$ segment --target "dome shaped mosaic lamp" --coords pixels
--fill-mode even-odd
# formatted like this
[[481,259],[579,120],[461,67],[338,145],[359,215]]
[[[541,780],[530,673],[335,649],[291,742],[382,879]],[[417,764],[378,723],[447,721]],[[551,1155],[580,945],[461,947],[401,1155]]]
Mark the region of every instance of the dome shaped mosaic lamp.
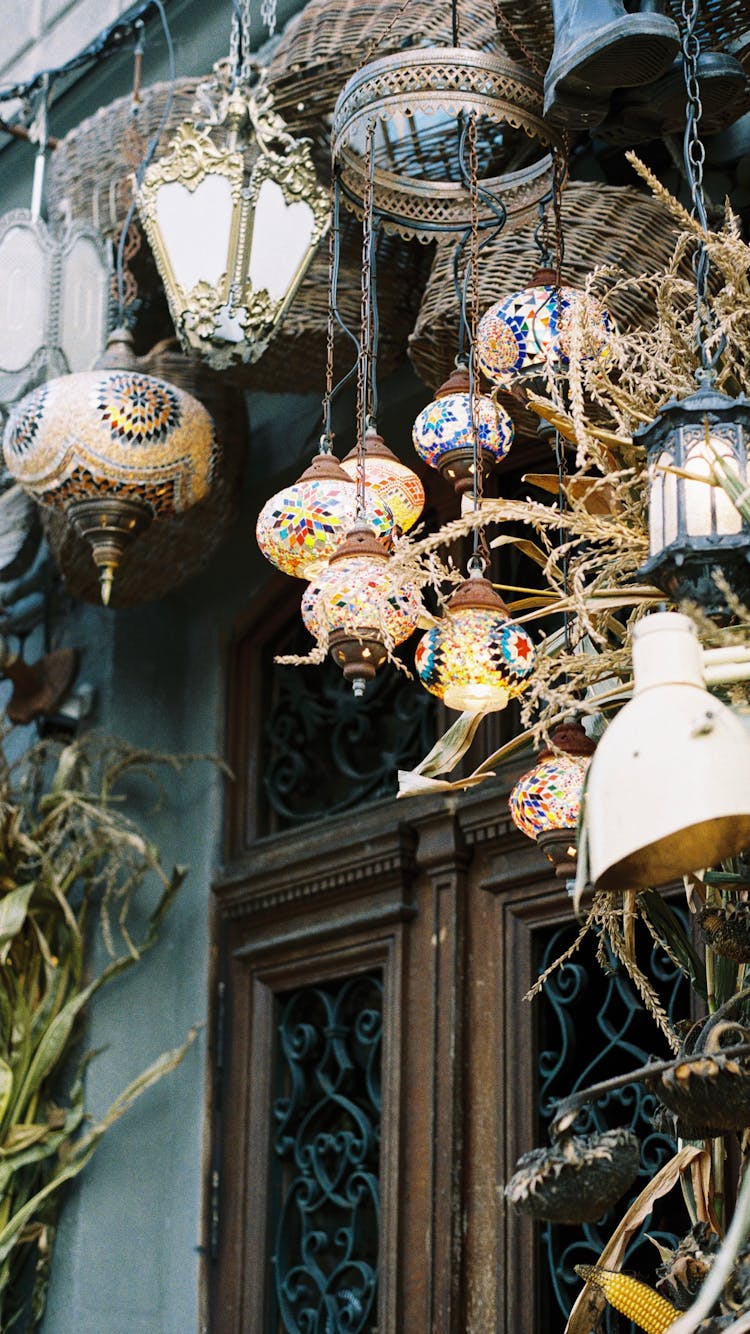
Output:
[[342,668],[345,679],[351,682],[355,695],[362,696],[367,681],[372,680],[387,658],[387,646],[394,647],[403,642],[416,628],[419,609],[415,596],[409,591],[394,590],[389,571],[389,557],[368,523],[359,523],[352,529],[318,580],[310,584],[302,599],[302,618],[306,627],[319,642],[328,643],[333,660]]
[[474,424],[472,418],[472,396],[469,391],[469,374],[467,368],[459,366],[436,392],[434,400],[420,412],[413,426],[413,441],[416,452],[428,465],[436,469],[452,484],[459,495],[473,490],[475,468],[474,423],[482,469],[485,474],[509,452],[514,439],[514,425],[508,413],[488,396],[475,393],[473,397]]
[[506,605],[483,576],[479,562],[448,602],[445,617],[421,638],[416,650],[415,665],[422,684],[432,693],[441,698],[447,707],[460,711],[501,710],[514,697],[520,695],[529,683],[534,664],[534,645],[524,628],[510,620]]
[[209,493],[218,461],[218,448],[210,415],[196,398],[159,378],[127,369],[102,369],[55,378],[26,395],[15,407],[6,426],[3,443],[6,463],[11,474],[39,503],[61,511],[90,546],[100,574],[101,600],[106,606],[122,553],[151,522],[185,511]]
[[[570,348],[570,329],[571,315],[579,304],[590,300],[579,289],[556,285],[554,270],[540,269],[534,276],[530,286],[502,299],[488,309],[480,321],[477,330],[477,359],[482,372],[492,383],[507,388],[543,377],[545,371],[567,365]],[[606,344],[609,317],[591,300],[591,314],[595,330],[591,352],[602,350]]]
[[[425,502],[425,493],[420,479],[415,472],[402,463],[388,447],[373,425],[368,423],[364,443],[364,460],[368,488],[385,503],[392,512],[395,524],[402,533],[412,528],[422,513]],[[358,451],[356,445],[343,460],[341,467],[354,482],[357,478],[359,465]]]
[[[283,573],[310,580],[323,571],[355,522],[357,515],[357,489],[355,483],[330,452],[320,452],[297,481],[271,497],[261,509],[256,525],[256,538],[262,554]],[[367,517],[375,535],[389,544],[395,519],[390,509],[374,490],[368,489],[366,495]]]
[[556,868],[557,875],[565,880],[575,874],[576,853],[576,833],[580,815],[581,801],[586,772],[595,745],[578,722],[563,724],[553,732],[551,739],[554,749],[547,747],[540,751],[536,764],[517,781],[509,796],[509,807],[512,820],[520,831],[536,841]]

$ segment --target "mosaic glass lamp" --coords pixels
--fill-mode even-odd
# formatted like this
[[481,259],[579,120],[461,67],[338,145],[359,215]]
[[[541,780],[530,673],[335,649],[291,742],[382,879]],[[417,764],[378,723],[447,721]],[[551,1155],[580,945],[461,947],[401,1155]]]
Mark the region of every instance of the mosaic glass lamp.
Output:
[[[425,494],[421,481],[415,472],[402,463],[388,447],[373,425],[369,424],[366,430],[364,444],[367,486],[386,503],[393,515],[395,525],[403,532],[407,531],[417,522],[424,508]],[[358,451],[355,446],[342,461],[342,468],[356,482],[359,467]]]
[[[545,369],[565,366],[568,360],[570,316],[577,304],[587,299],[580,290],[556,284],[555,270],[539,269],[534,275],[530,286],[500,300],[485,313],[478,325],[476,346],[479,365],[483,373],[492,383],[507,389],[544,374]],[[593,352],[605,346],[609,323],[607,315],[595,306],[593,310],[595,329]]]
[[[469,392],[469,375],[467,367],[459,366],[436,392],[434,400],[426,406],[418,416],[413,426],[413,441],[416,452],[428,465],[438,470],[454,487],[458,495],[473,489],[474,461],[472,418],[472,397]],[[473,397],[474,417],[482,467],[484,474],[506,456],[513,442],[514,428],[511,417],[488,396],[474,393]]]
[[[355,522],[357,515],[357,487],[331,452],[320,452],[297,481],[270,498],[262,508],[257,521],[256,536],[261,552],[276,567],[289,575],[310,580],[323,571]],[[389,543],[394,525],[392,512],[382,499],[367,489],[367,517],[376,536]]]
[[302,599],[302,620],[316,640],[328,643],[333,660],[342,668],[345,679],[351,681],[355,695],[361,695],[387,657],[386,642],[393,647],[404,641],[416,628],[418,613],[416,599],[411,593],[394,591],[389,571],[389,556],[368,523],[358,523],[349,533],[317,581],[310,584]]
[[556,874],[565,879],[575,874],[576,838],[585,774],[595,745],[578,722],[571,722],[558,727],[551,736],[552,746],[542,749],[533,768],[520,777],[510,793],[509,806],[512,820],[520,831],[536,841],[556,868]]
[[422,636],[416,649],[415,664],[420,680],[427,690],[441,698],[447,707],[460,711],[501,710],[515,696],[521,694],[529,682],[534,663],[534,646],[524,628],[509,619],[508,609],[477,566],[448,602],[444,618]]
[[[123,550],[153,521],[182,512],[208,495],[218,462],[218,448],[210,415],[196,398],[164,380],[131,369],[111,368],[76,373],[48,381],[24,397],[13,409],[4,434],[4,453],[9,472],[40,503],[63,512],[79,534],[87,540],[100,573],[102,601],[107,604]],[[121,331],[115,331],[109,342],[125,341]]]

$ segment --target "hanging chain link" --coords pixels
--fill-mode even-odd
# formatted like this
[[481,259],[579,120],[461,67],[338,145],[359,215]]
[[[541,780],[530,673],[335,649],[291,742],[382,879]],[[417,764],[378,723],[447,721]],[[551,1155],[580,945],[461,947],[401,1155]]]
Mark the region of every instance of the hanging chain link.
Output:
[[563,139],[563,153],[556,149],[553,153],[553,170],[552,203],[554,230],[554,266],[557,277],[557,284],[561,284],[565,250],[564,231],[562,215],[562,198],[569,177],[568,158],[569,145],[566,132]]
[[277,16],[277,0],[261,0],[261,18],[266,26],[269,38],[274,36],[276,28]]
[[331,417],[331,402],[333,390],[334,364],[334,343],[337,266],[336,262],[339,243],[338,184],[335,166],[332,160],[331,167],[331,179],[329,196],[330,224],[328,239],[328,299],[326,333],[326,358],[325,389],[322,407],[323,411],[323,434],[321,438],[321,452],[331,452],[333,439]]
[[[681,8],[683,21],[682,40],[682,54],[687,103],[686,110],[686,125],[683,144],[684,165],[692,201],[692,214],[706,231],[708,227],[703,181],[705,161],[705,149],[700,137],[700,123],[702,112],[699,76],[700,41],[697,32],[699,0],[682,0]],[[722,350],[720,342],[711,355],[706,345],[715,328],[708,297],[710,262],[706,245],[700,241],[693,258],[693,266],[696,282],[697,344],[702,370],[709,373],[715,369]]]
[[502,0],[494,0],[495,19],[498,30],[505,31],[524,56],[530,68],[540,79],[544,79],[546,71],[544,66],[524,42],[518,31],[504,12]]
[[246,87],[249,83],[252,69],[251,52],[251,0],[233,0],[233,14],[230,38],[230,63],[235,84]]
[[[480,301],[479,278],[479,173],[477,143],[477,118],[475,113],[471,113],[466,124],[466,133],[468,148],[470,206],[470,229],[469,252],[470,277],[469,282],[469,305],[467,325],[469,338],[469,402],[473,456],[472,499],[475,513],[481,510],[483,497],[483,478],[482,455],[476,413],[476,388],[479,378],[477,350],[477,335]],[[484,531],[477,526],[473,531],[473,547],[470,568],[488,569],[491,560]]]
[[360,345],[357,372],[357,444],[358,458],[357,481],[357,517],[364,516],[366,507],[365,494],[365,436],[372,404],[371,378],[373,320],[372,305],[372,265],[374,178],[375,163],[374,142],[374,125],[368,125],[365,146],[365,185],[362,241]]

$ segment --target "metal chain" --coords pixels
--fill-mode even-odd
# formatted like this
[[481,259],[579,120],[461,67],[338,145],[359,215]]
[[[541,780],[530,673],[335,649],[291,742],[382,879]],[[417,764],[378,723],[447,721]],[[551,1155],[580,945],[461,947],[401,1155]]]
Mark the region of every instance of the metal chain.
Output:
[[549,214],[549,206],[553,200],[553,191],[551,190],[540,198],[537,208],[538,222],[534,234],[534,240],[539,251],[539,267],[551,267],[554,261]]
[[567,134],[563,135],[564,152],[554,149],[553,156],[553,171],[552,204],[554,227],[554,267],[556,272],[558,286],[561,282],[561,278],[565,251],[564,232],[562,216],[562,201],[564,190],[567,184],[569,174],[568,165],[568,143]]
[[328,298],[326,336],[326,358],[325,389],[322,407],[323,411],[323,434],[321,438],[321,452],[331,452],[333,438],[331,416],[331,402],[333,390],[334,357],[335,303],[336,298],[335,289],[337,274],[337,257],[339,242],[339,226],[336,170],[332,161],[329,203],[331,221],[328,239]]
[[269,38],[274,36],[276,28],[277,16],[277,0],[261,0],[261,18],[266,26]]
[[252,67],[251,54],[251,0],[232,0],[233,14],[230,38],[230,65],[235,83],[246,87],[250,80]]
[[[473,456],[472,500],[475,513],[481,509],[483,497],[483,477],[482,454],[476,417],[476,388],[479,377],[477,353],[477,332],[480,300],[479,279],[479,176],[477,144],[477,118],[475,113],[470,113],[466,127],[469,165],[470,218],[469,263],[470,267],[469,306],[467,325],[469,341],[469,402]],[[491,560],[484,531],[476,526],[473,531],[473,548],[470,566],[488,569]]]
[[381,33],[380,32],[367,49],[358,66],[356,71],[357,73],[368,64],[370,63],[378,49],[390,34],[399,19],[404,13],[410,0],[402,0],[402,2],[386,25]]
[[365,435],[372,401],[371,388],[372,295],[371,290],[373,227],[374,170],[375,166],[374,141],[374,127],[371,123],[367,128],[364,157],[366,178],[364,200],[361,279],[361,299],[360,348],[357,375],[357,442],[358,458],[357,481],[357,516],[363,517],[366,509],[365,490]]
[[[699,77],[700,42],[697,32],[699,0],[682,0],[681,8],[683,21],[682,40],[682,57],[687,101],[683,153],[685,170],[691,194],[692,213],[705,231],[708,227],[703,182],[705,159],[705,149],[700,137],[700,123],[702,112]],[[703,373],[714,372],[724,343],[718,344],[713,354],[709,353],[706,344],[715,328],[708,297],[710,262],[706,245],[700,241],[693,258],[693,267],[696,281],[697,345]]]
[[546,72],[545,68],[534,53],[529,49],[520,36],[517,30],[505,14],[502,7],[502,0],[494,0],[495,17],[498,29],[504,29],[525,57],[531,69],[543,80]]

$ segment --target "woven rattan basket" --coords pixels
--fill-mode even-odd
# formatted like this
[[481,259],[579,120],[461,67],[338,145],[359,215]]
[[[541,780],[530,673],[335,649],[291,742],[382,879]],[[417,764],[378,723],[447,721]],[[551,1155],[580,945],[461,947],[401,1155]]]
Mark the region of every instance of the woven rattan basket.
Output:
[[[295,133],[311,133],[332,109],[345,82],[361,65],[418,41],[420,45],[452,44],[450,7],[430,0],[410,0],[405,8],[402,0],[310,0],[301,13],[289,23],[268,65],[268,80],[277,108]],[[491,5],[475,0],[459,0],[459,36],[462,44],[487,52],[498,48],[499,40]]]
[[[629,276],[656,272],[665,266],[673,251],[676,234],[672,219],[661,204],[635,189],[571,181],[565,192],[562,209],[565,240],[564,282],[580,287],[595,265],[613,265]],[[453,245],[439,244],[409,345],[409,356],[419,376],[433,389],[448,378],[457,349],[458,309],[453,276]],[[532,234],[526,231],[500,237],[482,251],[480,270],[480,307],[482,311],[505,295],[528,286],[540,259]],[[623,329],[646,324],[655,312],[648,293],[631,291],[607,303],[618,326]]]
[[[325,382],[328,293],[328,238],[323,241],[282,323],[260,360],[253,365],[234,367],[224,374],[235,384],[266,391],[323,392]],[[378,348],[378,376],[388,375],[406,357],[409,335],[414,325],[431,262],[431,251],[381,233],[377,243],[379,335]],[[361,279],[362,227],[350,214],[342,214],[342,238],[336,303],[342,319],[357,337],[361,318]],[[335,348],[335,370],[337,379],[347,371],[357,355],[352,342],[336,325]]]
[[[156,347],[137,362],[143,370],[175,384],[196,396],[212,414],[222,451],[222,463],[210,496],[183,514],[152,525],[125,551],[113,586],[111,606],[124,607],[158,600],[198,573],[217,549],[237,514],[247,436],[245,405],[242,392],[227,386],[225,379],[203,365],[197,358],[187,358],[171,340]],[[100,603],[99,579],[89,545],[75,533],[62,515],[46,508],[41,515],[49,547],[72,595],[91,603]]]
[[51,222],[67,215],[91,223],[106,236],[118,235],[132,201],[132,174],[151,139],[158,131],[172,92],[172,102],[155,151],[157,155],[165,150],[178,125],[190,115],[200,79],[194,77],[175,80],[173,91],[169,83],[158,83],[144,89],[135,114],[131,95],[121,98],[100,109],[75,127],[61,140],[50,157],[46,186],[48,210]]

